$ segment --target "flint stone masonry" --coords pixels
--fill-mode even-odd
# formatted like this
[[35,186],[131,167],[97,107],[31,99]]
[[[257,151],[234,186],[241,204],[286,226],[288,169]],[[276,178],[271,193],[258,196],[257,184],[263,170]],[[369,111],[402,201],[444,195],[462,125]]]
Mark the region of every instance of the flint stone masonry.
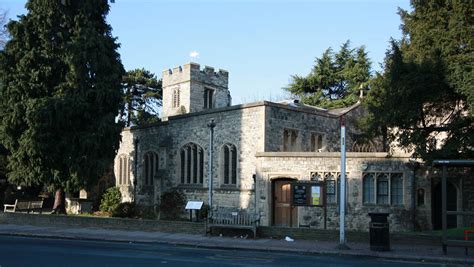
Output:
[[[346,220],[348,229],[355,230],[368,230],[370,220],[368,212],[387,212],[391,213],[389,220],[392,231],[400,231],[411,227],[411,172],[406,166],[409,157],[397,158],[387,158],[387,153],[354,153],[348,152],[346,164],[347,178],[347,214]],[[312,172],[325,173],[340,173],[340,153],[258,153],[258,178],[264,185],[257,194],[271,195],[271,181],[278,178],[292,178],[296,181],[311,181],[310,176]],[[403,173],[403,186],[404,190],[403,205],[398,206],[363,204],[362,197],[362,177],[364,172],[398,172]],[[297,226],[324,229],[324,212],[322,207],[296,207],[298,215]],[[339,229],[339,213],[337,204],[327,204],[327,229]],[[271,203],[262,200],[260,212],[265,219],[264,225],[271,225],[271,217],[268,213],[271,209]],[[425,219],[420,216],[419,220]]]
[[[228,86],[228,72],[223,70],[216,71],[211,66],[202,68],[197,63],[190,63],[163,72],[163,98],[162,123],[124,129],[120,146],[115,161],[114,169],[117,184],[122,194],[122,201],[135,201],[138,205],[158,206],[163,193],[175,188],[184,192],[188,200],[200,200],[208,203],[209,140],[210,132],[207,124],[213,119],[215,123],[213,153],[213,210],[259,212],[261,216],[261,224],[265,226],[273,225],[275,214],[273,184],[279,179],[291,179],[295,181],[310,181],[312,173],[324,174],[330,172],[336,176],[340,171],[340,139],[341,116],[346,127],[347,217],[347,229],[367,231],[369,226],[369,212],[389,212],[390,231],[404,231],[414,229],[433,229],[433,222],[433,202],[433,190],[439,182],[440,173],[425,167],[417,170],[415,181],[408,163],[410,156],[399,149],[383,150],[381,139],[370,140],[370,153],[352,151],[353,144],[362,145],[358,140],[361,133],[356,127],[357,121],[365,112],[359,103],[346,108],[329,110],[308,106],[295,101],[270,102],[266,101],[232,106]],[[402,173],[402,205],[363,204],[363,174],[368,173]],[[317,229],[339,229],[339,215],[338,204],[328,204],[325,219],[323,209],[316,207],[296,207],[292,210],[298,214],[293,227]],[[181,184],[181,149],[191,142],[203,150],[203,184]],[[449,175],[457,190],[457,210],[474,210],[474,184],[471,173],[455,170]],[[223,148],[227,143],[235,146],[237,153],[237,181],[235,185],[224,184],[223,171],[225,167]],[[145,169],[144,154],[151,151],[158,155],[152,185],[145,185]],[[120,165],[124,156],[128,161],[129,184],[119,184]],[[213,108],[204,109],[204,90],[213,90]],[[473,224],[473,218],[457,218],[458,226]],[[315,153],[314,139],[316,135],[322,137],[322,145]],[[179,107],[173,107],[175,90],[179,90]],[[423,191],[421,196],[413,195],[414,189]],[[291,152],[287,152],[289,146],[284,142],[291,142]]]
[[[229,77],[228,72],[224,70],[214,71],[214,68],[206,66],[202,71],[200,65],[195,63],[189,63],[182,66],[163,71],[163,106],[162,115],[164,120],[171,116],[200,111],[204,109],[204,93],[207,88],[213,91],[213,107],[216,108],[230,106],[231,102],[230,95],[228,88],[228,81]],[[175,90],[179,90],[180,105],[177,107],[173,107],[173,94]]]

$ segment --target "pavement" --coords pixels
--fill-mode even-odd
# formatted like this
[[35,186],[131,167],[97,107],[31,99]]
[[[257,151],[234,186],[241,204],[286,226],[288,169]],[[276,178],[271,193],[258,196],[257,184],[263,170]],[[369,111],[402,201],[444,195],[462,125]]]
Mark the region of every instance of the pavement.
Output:
[[266,239],[262,238],[250,239],[238,236],[234,237],[208,236],[193,234],[135,231],[92,228],[62,227],[56,226],[44,226],[0,224],[0,235],[15,236],[23,236],[43,238],[55,238],[66,239],[142,243],[161,243],[204,248],[261,251],[288,252],[325,255],[343,256],[359,256],[411,261],[469,265],[474,267],[474,249],[466,256],[464,248],[456,247],[448,247],[448,253],[444,256],[440,244],[427,245],[411,244],[391,244],[391,250],[383,252],[371,251],[368,243],[347,242],[349,249],[338,249],[338,240],[333,241],[301,240],[287,241],[283,239]]

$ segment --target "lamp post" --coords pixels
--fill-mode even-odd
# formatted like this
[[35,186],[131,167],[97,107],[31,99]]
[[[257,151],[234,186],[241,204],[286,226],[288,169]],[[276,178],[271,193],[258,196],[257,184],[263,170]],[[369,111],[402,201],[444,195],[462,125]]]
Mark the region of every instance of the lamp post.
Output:
[[416,229],[416,191],[417,193],[416,184],[416,171],[420,168],[420,164],[417,160],[416,158],[412,157],[407,164],[408,167],[413,171],[412,180],[412,196],[411,200],[412,208],[412,215],[413,231],[417,230]]
[[208,183],[209,197],[208,195],[209,201],[209,217],[212,213],[212,203],[213,173],[213,148],[214,128],[216,125],[213,119],[207,125],[210,131],[209,142],[209,162],[208,167],[209,165],[208,176]]
[[346,142],[345,137],[346,133],[344,116],[340,116],[340,129],[341,135],[340,139],[341,151],[341,163],[340,186],[340,202],[339,217],[340,221],[339,232],[340,233],[339,244],[337,248],[342,249],[349,249],[346,243],[345,228],[345,214],[346,198],[345,200],[346,192]]

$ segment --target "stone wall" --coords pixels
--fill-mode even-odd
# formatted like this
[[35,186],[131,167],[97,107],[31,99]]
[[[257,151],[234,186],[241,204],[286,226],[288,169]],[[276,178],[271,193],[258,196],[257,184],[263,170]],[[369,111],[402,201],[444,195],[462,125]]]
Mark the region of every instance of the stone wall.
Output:
[[[204,92],[207,88],[213,90],[213,100],[214,108],[225,107],[230,106],[230,94],[228,88],[228,72],[224,70],[214,71],[214,68],[206,66],[202,71],[200,65],[195,63],[189,63],[172,69],[164,70],[162,74],[163,80],[163,98],[162,119],[166,121],[169,116],[171,116],[200,111],[204,109]],[[173,106],[173,95],[175,90],[179,90],[179,98],[180,105],[176,107]]]
[[[209,130],[207,124],[210,120],[214,120],[216,124],[214,131],[214,162],[213,166],[214,208],[231,207],[238,209],[245,209],[254,207],[252,193],[254,183],[253,178],[256,167],[256,160],[255,156],[258,151],[263,151],[264,145],[263,133],[264,129],[264,105],[259,103],[252,105],[245,105],[209,110],[196,113],[170,117],[167,122],[152,126],[125,130],[122,134],[122,142],[115,163],[115,172],[118,176],[118,159],[120,155],[128,155],[131,159],[132,181],[134,177],[134,151],[133,138],[139,139],[138,151],[137,172],[139,176],[136,193],[137,201],[146,205],[158,204],[161,193],[172,188],[178,188],[184,190],[189,200],[204,200],[207,204],[208,194],[208,184]],[[180,149],[189,142],[197,144],[204,150],[204,181],[202,185],[180,184]],[[237,186],[224,185],[220,170],[223,164],[220,154],[221,148],[226,142],[236,145],[238,158],[237,165]],[[147,188],[143,185],[142,176],[144,166],[143,155],[149,151],[157,152],[159,159],[159,170],[154,180],[154,188]],[[133,200],[133,183],[129,186],[120,186],[125,201]]]
[[[340,143],[340,121],[339,116],[321,110],[313,109],[292,108],[291,106],[269,102],[266,109],[265,119],[265,152],[283,152],[283,133],[286,128],[298,131],[298,149],[295,151],[307,152],[311,151],[311,133],[321,134],[323,137],[323,152],[330,152],[339,151]],[[352,126],[354,119],[349,120],[351,127],[347,127],[346,143],[346,147],[350,148],[352,144],[351,133],[356,128]]]
[[[387,153],[347,153],[346,169],[347,173],[347,203],[346,220],[348,229],[357,230],[367,230],[369,225],[369,212],[387,212],[391,214],[389,218],[391,230],[396,231],[412,229],[412,172],[405,164],[409,159],[405,157],[387,158]],[[311,173],[340,172],[340,153],[258,153],[257,176],[257,189],[258,209],[262,216],[262,225],[272,225],[272,181],[281,178],[291,178],[297,181],[310,181]],[[395,172],[403,174],[403,205],[389,205],[363,204],[362,179],[363,174],[369,172]],[[297,226],[322,229],[324,225],[324,213],[321,207],[297,207],[298,217]],[[328,229],[335,229],[339,227],[338,208],[336,203],[327,206],[327,219],[326,223]],[[417,219],[427,221],[426,214],[421,213]]]

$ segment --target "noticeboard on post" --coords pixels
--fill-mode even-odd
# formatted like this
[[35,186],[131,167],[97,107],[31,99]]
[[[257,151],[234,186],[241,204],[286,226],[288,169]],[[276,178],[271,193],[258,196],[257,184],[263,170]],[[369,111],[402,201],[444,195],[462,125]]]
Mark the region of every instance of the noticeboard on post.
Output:
[[324,206],[324,184],[315,182],[295,182],[291,184],[291,198],[293,206],[315,206],[320,207]]

